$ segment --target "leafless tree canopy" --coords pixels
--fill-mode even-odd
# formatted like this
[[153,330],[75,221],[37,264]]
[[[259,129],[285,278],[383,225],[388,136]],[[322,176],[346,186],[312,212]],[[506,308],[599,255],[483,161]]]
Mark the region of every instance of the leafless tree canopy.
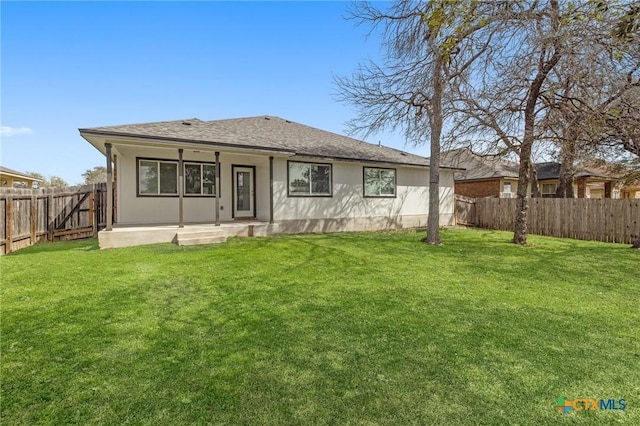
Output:
[[[571,2],[555,0],[516,0],[494,1],[461,0],[397,1],[387,7],[366,3],[355,3],[350,16],[359,25],[365,25],[381,36],[385,54],[383,62],[362,64],[351,76],[337,78],[338,99],[356,106],[357,115],[347,124],[352,133],[366,135],[383,130],[402,131],[410,144],[431,143],[432,169],[439,167],[440,146],[467,146],[476,151],[517,155],[520,160],[520,176],[517,195],[519,205],[513,242],[525,244],[528,189],[531,177],[536,180],[531,157],[537,151],[554,153],[569,165],[580,152],[606,150],[610,152],[623,150],[638,156],[640,40],[637,36],[640,6],[638,0],[598,0]],[[430,184],[436,183],[439,177],[431,175]]]

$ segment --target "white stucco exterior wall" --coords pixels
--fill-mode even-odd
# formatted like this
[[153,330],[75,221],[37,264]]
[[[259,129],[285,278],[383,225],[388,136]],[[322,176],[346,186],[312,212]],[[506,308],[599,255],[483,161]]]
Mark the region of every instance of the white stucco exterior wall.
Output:
[[[289,224],[289,232],[337,230],[377,229],[425,226],[428,212],[428,168],[379,165],[396,169],[396,198],[364,198],[363,193],[363,170],[364,164],[338,161],[316,161],[332,164],[333,197],[289,197],[287,193],[287,157],[274,157],[274,222]],[[127,145],[113,147],[117,158],[117,225],[170,224],[177,223],[179,214],[179,200],[177,196],[167,197],[137,196],[137,158],[178,160],[178,150]],[[255,166],[255,211],[257,220],[269,221],[269,154],[245,155],[220,152],[221,172],[220,220],[232,221],[232,166]],[[215,197],[195,197],[185,196],[183,200],[184,206],[184,220],[188,223],[212,223],[215,219]],[[454,221],[454,191],[453,172],[442,169],[440,194],[441,200],[441,225],[452,225]],[[183,161],[215,162],[215,153],[184,149]]]
[[[287,197],[287,159],[279,158],[274,160],[274,215],[276,222],[297,221],[297,226],[307,230],[316,231],[316,227],[312,226],[312,221],[338,220],[333,226],[318,225],[327,230],[342,227],[357,229],[376,229],[425,226],[428,213],[429,197],[428,179],[429,171],[425,168],[379,165],[383,167],[392,167],[396,169],[396,198],[364,198],[363,193],[363,167],[375,167],[375,165],[343,162],[332,162],[333,197]],[[453,225],[454,211],[454,185],[452,172],[444,170],[441,176],[441,225]]]

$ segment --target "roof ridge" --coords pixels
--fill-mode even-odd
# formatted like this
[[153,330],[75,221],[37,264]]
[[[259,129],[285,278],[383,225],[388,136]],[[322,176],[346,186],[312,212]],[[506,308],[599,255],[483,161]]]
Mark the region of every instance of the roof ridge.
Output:
[[103,128],[116,127],[129,126],[152,125],[183,122],[195,121],[203,123],[204,121],[196,117],[191,118],[187,118],[174,120],[154,121],[142,122],[123,124],[114,124],[102,126],[92,127],[84,127],[78,130],[90,130],[96,128]]

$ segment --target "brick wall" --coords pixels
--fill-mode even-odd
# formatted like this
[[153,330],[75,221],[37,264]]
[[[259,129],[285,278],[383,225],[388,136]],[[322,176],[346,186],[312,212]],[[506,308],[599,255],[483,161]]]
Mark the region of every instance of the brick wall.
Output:
[[474,198],[495,197],[499,197],[501,189],[500,184],[500,179],[493,179],[495,180],[490,180],[470,182],[455,182],[455,194],[461,195]]
[[580,178],[576,180],[577,186],[577,198],[586,198],[586,181],[584,178]]

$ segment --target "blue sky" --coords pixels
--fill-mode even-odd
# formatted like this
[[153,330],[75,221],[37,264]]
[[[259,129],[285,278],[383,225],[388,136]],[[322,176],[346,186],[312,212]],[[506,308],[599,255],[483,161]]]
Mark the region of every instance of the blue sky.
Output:
[[[71,184],[81,183],[83,171],[104,163],[104,157],[79,136],[77,128],[182,119],[195,117],[205,120],[263,115],[273,115],[334,132],[345,134],[345,123],[355,115],[351,107],[335,101],[333,75],[350,75],[362,61],[380,58],[379,38],[365,38],[368,28],[359,28],[351,21],[344,19],[349,3],[339,2],[9,2],[1,1],[1,110],[2,142],[0,163],[15,170],[40,172],[46,176],[60,176]],[[412,148],[405,144],[400,134],[372,135],[366,140],[426,155],[429,147]]]

